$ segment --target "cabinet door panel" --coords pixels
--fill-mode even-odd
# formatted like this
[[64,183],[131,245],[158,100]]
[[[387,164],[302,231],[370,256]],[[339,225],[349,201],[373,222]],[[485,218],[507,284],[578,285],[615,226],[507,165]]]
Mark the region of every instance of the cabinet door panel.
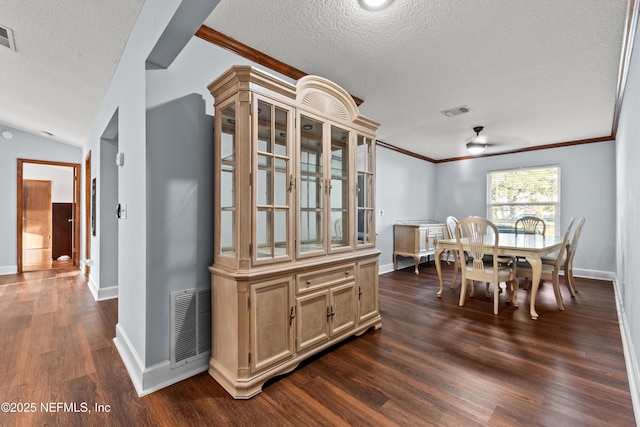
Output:
[[358,284],[358,321],[361,322],[365,321],[377,315],[379,311],[378,300],[378,265],[377,260],[358,264],[358,274],[357,278]]
[[330,289],[331,311],[332,315],[331,328],[331,335],[337,335],[354,327],[356,322],[355,287],[355,281],[347,284]]
[[328,296],[328,291],[314,293],[297,299],[297,350],[300,351],[318,344],[329,339],[329,318],[327,315],[329,311]]
[[293,282],[291,278],[284,278],[254,285],[251,292],[251,316],[253,329],[251,351],[251,366],[252,372],[265,368],[288,358],[293,354],[292,335],[292,327],[290,317],[293,308],[292,299],[292,288]]

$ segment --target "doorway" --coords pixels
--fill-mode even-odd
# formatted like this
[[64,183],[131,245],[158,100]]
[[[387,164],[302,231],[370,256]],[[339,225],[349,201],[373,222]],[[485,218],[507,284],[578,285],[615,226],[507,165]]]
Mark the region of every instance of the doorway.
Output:
[[18,159],[17,176],[17,238],[18,272],[32,271],[65,267],[79,266],[79,184],[79,164],[22,159]]

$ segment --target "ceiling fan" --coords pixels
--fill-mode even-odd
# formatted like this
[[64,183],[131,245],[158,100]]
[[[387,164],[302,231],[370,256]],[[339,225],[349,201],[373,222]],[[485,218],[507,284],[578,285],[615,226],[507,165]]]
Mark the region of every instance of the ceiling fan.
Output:
[[484,128],[483,126],[477,126],[472,129],[477,133],[466,145],[467,150],[471,154],[479,154],[485,151],[488,145],[486,136],[484,135],[481,136],[480,133]]
[[468,152],[473,155],[481,154],[483,152],[489,147],[499,146],[504,149],[508,150],[510,148],[516,148],[520,145],[529,145],[529,142],[521,138],[493,136],[489,137],[486,135],[480,135],[485,126],[474,126],[473,131],[477,134],[467,141],[466,146]]

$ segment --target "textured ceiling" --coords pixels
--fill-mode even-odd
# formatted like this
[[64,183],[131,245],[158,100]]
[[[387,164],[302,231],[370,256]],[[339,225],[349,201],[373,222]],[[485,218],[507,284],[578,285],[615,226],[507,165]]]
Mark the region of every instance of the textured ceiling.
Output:
[[13,30],[16,47],[15,52],[1,46],[0,51],[0,122],[16,128],[38,134],[42,131],[52,133],[54,139],[74,145],[82,146],[86,141],[90,128],[113,76],[123,50],[144,0],[73,0],[51,1],[21,0],[0,0],[0,25]]
[[[467,155],[463,143],[473,135],[473,126],[482,125],[492,144],[486,153],[611,136],[628,0],[428,0],[395,0],[388,9],[373,13],[359,8],[357,0],[298,1],[222,0],[204,24],[302,71],[331,79],[362,100],[361,112],[382,124],[377,135],[381,141],[435,159],[448,159]],[[0,0],[0,24],[14,31],[18,52],[0,47],[0,123],[35,133],[46,131],[54,134],[54,139],[71,144],[83,145],[144,0],[68,0],[38,2],[34,0]],[[463,105],[471,107],[470,114],[447,118],[439,111]]]
[[[382,123],[377,137],[387,143],[437,160],[466,156],[465,141],[474,135],[473,126],[482,125],[491,145],[485,153],[611,136],[627,5],[627,0],[549,0],[545,1],[513,0],[395,0],[385,11],[371,12],[360,9],[357,0],[326,0],[322,2],[233,0],[222,0],[206,21],[205,25],[307,73],[328,77],[365,102],[359,107],[362,113]],[[463,105],[471,107],[469,114],[448,118],[440,111]]]

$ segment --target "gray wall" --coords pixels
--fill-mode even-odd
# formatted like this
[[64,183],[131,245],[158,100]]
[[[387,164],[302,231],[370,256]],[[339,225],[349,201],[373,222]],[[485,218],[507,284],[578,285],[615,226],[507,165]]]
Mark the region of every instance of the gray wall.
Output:
[[82,164],[82,148],[60,143],[48,138],[42,137],[17,130],[0,124],[0,131],[9,130],[15,135],[10,141],[0,137],[0,205],[3,209],[0,209],[0,274],[9,274],[17,272],[17,220],[16,216],[17,190],[17,158],[23,158],[33,160],[42,160]]
[[[615,209],[615,142],[605,142],[560,148],[435,164],[413,158],[378,146],[376,165],[376,212],[383,210],[384,216],[377,216],[377,246],[381,253],[380,260],[381,272],[392,271],[393,225],[399,219],[432,219],[443,221],[449,215],[461,218],[471,215],[486,217],[486,176],[488,171],[514,168],[558,164],[561,168],[561,218],[563,230],[567,226],[571,217],[586,217],[579,248],[574,261],[574,268],[593,276],[612,275],[615,270],[615,244],[611,237],[615,234],[615,225],[612,219]],[[399,268],[412,265],[412,259],[399,258]]]
[[436,190],[432,197],[437,201],[435,216],[441,218],[451,215],[460,218],[471,215],[486,216],[486,175],[488,171],[513,168],[558,164],[561,168],[561,214],[562,228],[565,229],[571,217],[585,217],[586,221],[582,231],[580,243],[574,261],[574,269],[594,270],[596,276],[601,272],[614,273],[616,266],[615,242],[612,238],[615,234],[615,178],[616,170],[614,142],[604,142],[559,148],[436,164]]
[[616,259],[617,281],[622,302],[621,313],[623,341],[628,344],[625,355],[629,373],[629,380],[636,416],[636,420],[640,421],[640,400],[638,362],[640,358],[640,276],[640,196],[640,168],[637,163],[640,158],[640,100],[640,41],[636,36],[620,118],[616,142],[617,187],[616,208],[611,214],[617,224],[616,233]]
[[147,365],[152,365],[169,359],[169,319],[170,293],[180,290],[210,287],[210,275],[208,267],[213,261],[213,117],[205,114],[205,102],[199,94],[192,94],[149,110],[146,117],[147,129],[147,248],[146,267],[148,284],[147,301],[147,324],[155,326],[147,329]]
[[[381,147],[376,148],[376,233],[376,246],[381,252],[379,260],[381,272],[393,271],[393,225],[399,220],[413,220],[428,219],[445,220],[436,216],[435,190],[436,184],[436,165],[432,163],[421,160]],[[413,265],[413,259],[400,257],[397,266],[401,268]],[[380,210],[384,212],[380,217]]]
[[118,149],[117,135],[113,140],[102,139],[100,146],[100,174],[97,180],[99,190],[98,199],[99,210],[97,220],[97,233],[100,237],[99,242],[99,262],[92,269],[99,269],[99,279],[98,288],[116,287],[118,283],[118,220],[116,216],[116,209],[118,201],[118,173],[115,160]]

